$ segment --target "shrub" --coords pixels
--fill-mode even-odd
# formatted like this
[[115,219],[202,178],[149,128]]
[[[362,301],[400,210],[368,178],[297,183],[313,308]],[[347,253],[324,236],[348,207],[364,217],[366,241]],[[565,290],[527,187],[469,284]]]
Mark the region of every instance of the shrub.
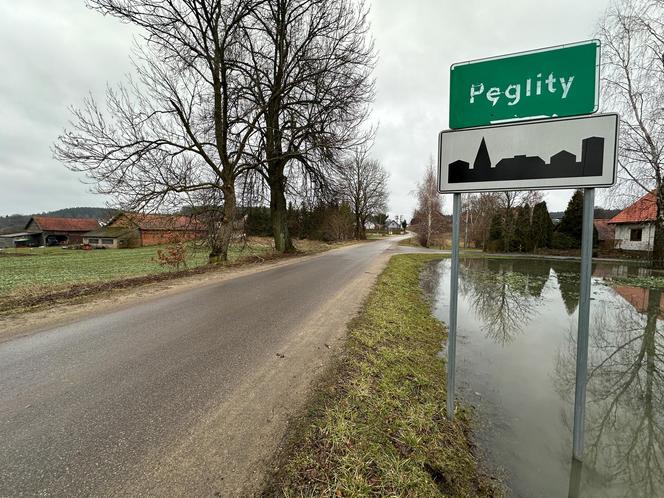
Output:
[[158,249],[156,256],[152,259],[162,266],[167,266],[177,271],[179,270],[182,264],[186,270],[187,264],[186,265],[187,250],[186,245],[182,242],[178,242],[168,246],[164,249]]
[[485,250],[487,252],[502,252],[504,248],[504,245],[502,240],[490,240],[486,243]]
[[551,243],[551,247],[554,249],[560,249],[564,250],[571,249],[577,249],[580,247],[579,242],[574,238],[564,233],[557,231],[555,231],[552,236]]

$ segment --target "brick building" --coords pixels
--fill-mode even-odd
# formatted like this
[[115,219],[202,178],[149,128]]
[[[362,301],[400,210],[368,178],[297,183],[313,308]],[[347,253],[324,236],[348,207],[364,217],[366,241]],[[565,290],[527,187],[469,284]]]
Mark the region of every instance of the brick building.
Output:
[[185,241],[199,239],[205,237],[206,233],[205,227],[192,217],[180,215],[129,213],[120,213],[111,219],[105,227],[85,234],[84,242],[95,247],[101,247],[116,248],[150,246],[171,243],[177,241]]

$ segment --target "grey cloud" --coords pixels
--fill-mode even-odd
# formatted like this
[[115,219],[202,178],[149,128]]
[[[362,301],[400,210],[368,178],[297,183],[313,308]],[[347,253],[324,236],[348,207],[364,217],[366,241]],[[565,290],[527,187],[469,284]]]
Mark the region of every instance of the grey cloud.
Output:
[[[455,62],[586,39],[592,36],[597,20],[608,4],[607,0],[536,2],[529,0],[512,0],[498,5],[492,2],[460,2],[453,0],[373,0],[371,22],[380,58],[376,71],[377,85],[374,120],[381,123],[373,153],[390,170],[390,213],[411,216],[415,203],[411,194],[430,157],[435,157],[437,133],[447,126],[449,66]],[[130,69],[129,54],[134,33],[129,26],[85,8],[83,0],[22,0],[0,3],[0,133],[0,214],[48,210],[75,205],[101,205],[106,200],[90,193],[81,176],[70,172],[51,157],[50,147],[69,120],[68,106],[79,104],[89,91],[99,97],[106,86],[122,80]],[[566,192],[552,192],[546,195],[552,209],[563,209],[570,195]]]
[[70,172],[65,167],[51,158],[50,146],[67,124],[69,116],[68,106],[79,104],[88,93],[101,94],[107,83],[121,80],[130,69],[129,52],[133,32],[125,25],[87,9],[81,0],[23,0],[19,2],[5,2],[0,5],[0,104],[3,118],[0,123],[0,214],[25,213],[55,209],[76,205],[103,205],[106,200],[89,193],[89,187],[82,183],[83,177]]

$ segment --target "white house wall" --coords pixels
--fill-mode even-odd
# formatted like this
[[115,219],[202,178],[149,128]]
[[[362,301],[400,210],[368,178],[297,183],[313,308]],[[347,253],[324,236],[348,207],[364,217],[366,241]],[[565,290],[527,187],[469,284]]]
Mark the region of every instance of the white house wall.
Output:
[[[654,224],[650,223],[646,224],[615,224],[615,244],[616,248],[625,250],[646,251],[651,251],[654,243]],[[630,241],[630,233],[631,229],[642,229],[642,241]]]

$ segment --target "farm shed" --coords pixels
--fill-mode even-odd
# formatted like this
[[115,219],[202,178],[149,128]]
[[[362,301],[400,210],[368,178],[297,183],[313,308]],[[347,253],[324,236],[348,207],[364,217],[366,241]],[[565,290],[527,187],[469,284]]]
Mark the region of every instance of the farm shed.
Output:
[[28,246],[32,238],[32,234],[25,232],[20,232],[18,233],[12,233],[4,234],[0,235],[0,248],[8,248],[23,247]]
[[99,223],[96,219],[82,218],[67,218],[40,216],[34,216],[28,222],[25,227],[25,231],[28,233],[25,245],[31,247],[46,246],[69,245],[82,244],[83,233],[99,228]]
[[106,228],[118,228],[133,229],[137,234],[137,246],[144,246],[158,245],[178,241],[185,241],[199,239],[205,237],[206,233],[205,227],[193,217],[181,215],[130,213],[120,213],[110,220]]
[[130,227],[115,227],[108,226],[88,232],[83,235],[83,244],[89,245],[95,248],[131,248],[140,246],[140,235],[138,229]]
[[626,208],[608,221],[608,224],[615,226],[615,247],[622,250],[652,251],[654,240],[654,223],[656,216],[657,210],[655,197],[653,193],[648,193],[637,201]]

